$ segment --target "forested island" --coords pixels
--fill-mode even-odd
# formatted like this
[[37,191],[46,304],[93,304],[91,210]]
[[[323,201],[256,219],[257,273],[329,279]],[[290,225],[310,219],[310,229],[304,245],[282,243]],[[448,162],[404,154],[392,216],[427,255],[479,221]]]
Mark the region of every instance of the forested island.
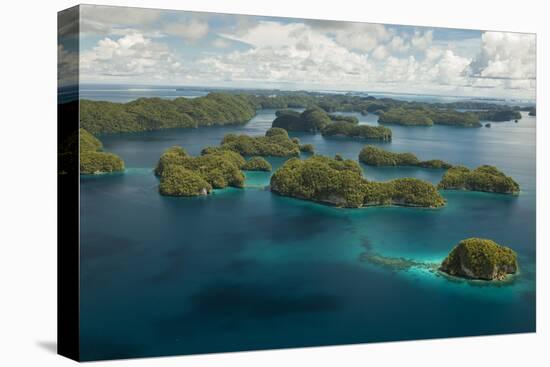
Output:
[[446,202],[434,186],[428,182],[413,178],[403,178],[385,182],[375,182],[366,180],[362,175],[361,169],[356,161],[335,159],[317,155],[304,160],[290,159],[271,176],[270,187],[271,191],[280,195],[318,202],[339,207],[352,208],[357,208],[369,206],[392,205],[434,208],[444,206]]
[[440,266],[440,270],[445,273],[455,276],[471,279],[490,280],[504,280],[510,274],[516,273],[518,269],[517,258],[517,254],[510,248],[502,246],[491,240],[478,238],[468,238],[460,242],[449,254],[444,260]]
[[311,108],[301,112],[290,110],[277,110],[276,117],[272,124],[273,127],[283,128],[288,131],[313,132],[320,132],[324,136],[341,136],[364,139],[369,139],[387,141],[391,140],[392,133],[390,129],[380,126],[358,125],[358,120],[355,116],[350,116],[330,114],[319,108]]
[[[363,114],[374,113],[378,115],[380,124],[397,124],[411,126],[427,126],[439,124],[469,127],[481,126],[480,120],[503,121],[522,118],[519,111],[534,111],[534,106],[524,107],[510,106],[481,102],[430,103],[422,102],[410,102],[387,98],[379,98],[346,94],[325,94],[313,92],[255,91],[222,91],[212,92],[205,96],[196,98],[179,97],[172,100],[157,98],[142,98],[126,103],[84,100],[80,100],[80,117],[81,127],[93,134],[102,134],[149,131],[173,128],[193,128],[209,126],[247,123],[255,114],[258,109],[274,109],[305,108],[303,115],[288,111],[279,113],[273,127],[282,127],[290,131],[308,131],[321,132],[324,127],[333,126],[323,134],[329,136],[340,135],[382,140],[391,138],[391,131],[376,127],[357,125],[357,118],[334,114],[334,112],[355,112]],[[471,111],[460,111],[456,109],[470,109]]]
[[222,149],[204,149],[201,156],[194,157],[189,155],[182,147],[174,146],[166,150],[161,156],[155,170],[155,174],[160,177],[159,191],[162,195],[171,196],[199,196],[209,194],[213,188],[220,189],[229,186],[240,188],[244,187],[245,177],[241,170],[246,164],[245,159],[238,153]]
[[441,109],[425,106],[419,107],[402,107],[392,108],[386,111],[381,111],[378,122],[384,124],[396,124],[410,126],[430,126],[435,124],[468,127],[482,127],[481,121],[507,121],[521,118],[521,114],[519,111],[507,109],[500,110],[474,111],[463,112],[450,109]]
[[321,132],[323,136],[328,137],[338,136],[347,137],[370,140],[390,141],[392,137],[392,132],[389,128],[381,126],[358,125],[354,123],[341,121],[337,121],[326,126]]
[[368,165],[377,166],[414,166],[426,168],[448,169],[452,167],[452,165],[444,161],[437,159],[422,161],[417,158],[413,153],[398,153],[390,152],[372,145],[368,145],[363,147],[359,154],[359,161]]
[[493,166],[484,165],[471,170],[463,166],[455,166],[447,170],[438,186],[439,189],[454,190],[462,190],[477,191],[517,195],[520,191],[520,187],[517,182]]
[[125,167],[124,162],[120,157],[112,153],[104,152],[102,143],[94,136],[81,127],[79,131],[80,153],[80,174],[94,174],[107,173],[119,171],[123,171]]
[[239,153],[244,156],[273,156],[284,157],[299,156],[300,152],[300,147],[299,140],[295,139],[290,139],[286,130],[279,128],[271,128],[265,132],[265,136],[254,137],[243,134],[239,135],[233,134],[229,134],[225,135],[221,143],[221,148]]
[[195,128],[201,126],[207,126],[231,124],[242,124],[247,122],[257,113],[247,96],[229,93],[211,93],[206,96],[195,98],[177,98],[173,100],[158,98],[142,98],[126,103],[120,103],[84,100],[80,100],[80,117],[81,127],[94,134],[101,133],[116,133],[150,131],[171,128]]

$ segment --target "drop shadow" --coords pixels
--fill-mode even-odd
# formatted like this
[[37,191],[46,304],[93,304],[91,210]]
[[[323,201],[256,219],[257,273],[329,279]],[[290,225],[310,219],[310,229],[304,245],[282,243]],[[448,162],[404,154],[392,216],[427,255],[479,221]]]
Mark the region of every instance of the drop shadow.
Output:
[[55,341],[37,341],[36,343],[38,346],[51,353],[57,354],[57,342]]

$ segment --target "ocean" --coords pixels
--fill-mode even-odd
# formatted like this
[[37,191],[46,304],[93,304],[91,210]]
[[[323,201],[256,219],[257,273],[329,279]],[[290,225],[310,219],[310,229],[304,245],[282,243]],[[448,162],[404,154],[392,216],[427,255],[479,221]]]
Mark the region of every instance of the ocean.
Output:
[[[421,160],[440,159],[474,168],[483,164],[494,165],[515,179],[522,188],[519,196],[471,192],[441,191],[448,205],[440,209],[389,207],[342,209],[275,195],[265,189],[271,173],[247,172],[246,188],[217,190],[209,197],[173,198],[158,195],[158,180],[152,172],[161,153],[170,146],[181,145],[191,154],[199,154],[203,147],[219,144],[225,133],[265,134],[275,116],[275,110],[262,110],[244,126],[210,127],[100,136],[105,150],[118,154],[126,161],[125,173],[81,177],[81,357],[87,360],[217,352],[529,332],[535,331],[535,251],[536,173],[535,146],[536,118],[525,114],[519,122],[492,123],[492,128],[462,128],[446,126],[418,127],[392,126],[393,141],[377,143],[340,138],[324,138],[320,134],[290,133],[305,143],[313,144],[318,154],[356,159],[364,144],[374,144],[394,152],[414,152]],[[487,237],[513,248],[519,255],[520,273],[507,283],[491,283],[451,279],[421,266],[393,267],[365,261],[364,253],[436,266],[462,238]],[[142,88],[97,89],[81,92],[81,98],[125,101],[142,96],[172,98],[178,93],[190,97],[201,95],[201,90],[171,91]],[[417,177],[437,184],[445,171],[406,167],[373,167],[362,165],[366,178],[381,181],[399,177]],[[376,116],[355,114],[362,124],[377,125]],[[284,163],[284,158],[268,158],[275,168]]]

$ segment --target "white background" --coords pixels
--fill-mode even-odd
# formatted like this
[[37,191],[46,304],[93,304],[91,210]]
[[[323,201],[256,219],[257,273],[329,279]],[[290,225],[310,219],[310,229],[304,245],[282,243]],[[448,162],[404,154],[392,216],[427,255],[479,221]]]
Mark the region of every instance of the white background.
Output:
[[[76,363],[55,354],[56,328],[56,12],[77,3],[73,1],[56,0],[42,1],[7,0],[3,2],[0,23],[0,94],[0,155],[2,175],[0,181],[0,366],[66,366]],[[163,0],[133,1],[111,0],[94,3],[190,10],[419,25],[529,32],[537,32],[538,59],[537,174],[537,230],[537,334],[532,334],[332,347],[133,360],[131,364],[137,366],[335,366],[379,366],[383,365],[432,366],[548,366],[550,362],[549,253],[549,219],[548,171],[544,170],[549,152],[547,117],[548,95],[548,62],[550,13],[542,1],[399,0],[372,1],[348,0],[322,1],[274,0],[267,1],[249,0],[218,1],[214,0]],[[131,361],[93,363],[94,366],[127,366]]]

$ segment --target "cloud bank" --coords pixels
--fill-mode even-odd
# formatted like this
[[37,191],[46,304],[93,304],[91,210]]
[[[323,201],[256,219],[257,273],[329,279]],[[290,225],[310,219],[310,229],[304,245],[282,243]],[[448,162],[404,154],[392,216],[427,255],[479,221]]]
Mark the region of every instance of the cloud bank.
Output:
[[87,46],[82,49],[80,61],[81,80],[90,81],[172,84],[185,83],[226,86],[270,87],[283,85],[292,88],[408,92],[465,95],[487,95],[534,98],[536,73],[536,47],[534,35],[513,33],[465,31],[461,33],[445,29],[358,23],[160,11],[94,6],[84,6],[81,13],[82,38]]

